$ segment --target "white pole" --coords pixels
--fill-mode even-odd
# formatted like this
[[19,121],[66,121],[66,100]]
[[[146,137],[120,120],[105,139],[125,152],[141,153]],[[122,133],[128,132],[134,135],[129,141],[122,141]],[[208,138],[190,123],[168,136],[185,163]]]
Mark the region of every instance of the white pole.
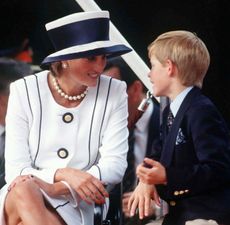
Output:
[[[110,22],[110,28],[111,40],[119,42],[124,44],[128,46],[134,50],[124,55],[121,56],[140,79],[146,87],[152,94],[152,85],[147,75],[149,75],[148,74],[150,70],[144,62],[132,47],[118,30],[113,24],[114,23]],[[96,4],[94,0],[76,0],[76,1],[84,11],[90,11],[101,10],[100,7]],[[157,100],[160,101],[160,99],[156,97]]]

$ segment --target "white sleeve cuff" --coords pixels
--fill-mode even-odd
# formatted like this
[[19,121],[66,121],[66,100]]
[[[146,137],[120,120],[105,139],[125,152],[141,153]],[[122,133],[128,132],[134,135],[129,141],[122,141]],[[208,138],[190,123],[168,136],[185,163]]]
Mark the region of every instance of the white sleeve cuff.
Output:
[[61,181],[69,190],[70,194],[64,196],[69,200],[69,201],[71,205],[75,208],[79,205],[79,203],[81,200],[77,193],[76,193],[66,181]]
[[89,173],[95,177],[100,180],[102,179],[101,176],[101,172],[99,167],[95,165],[93,165],[87,172]]

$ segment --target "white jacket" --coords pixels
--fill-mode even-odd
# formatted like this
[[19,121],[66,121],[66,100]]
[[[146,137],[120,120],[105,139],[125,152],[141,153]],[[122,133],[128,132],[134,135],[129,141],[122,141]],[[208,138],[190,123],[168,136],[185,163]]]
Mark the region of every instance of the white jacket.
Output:
[[[78,107],[70,108],[66,108],[56,103],[49,88],[47,80],[48,71],[44,71],[35,75],[27,76],[12,83],[10,87],[10,94],[6,119],[6,148],[5,152],[6,164],[6,182],[9,183],[17,176],[21,174],[32,174],[48,182],[52,183],[54,179],[54,174],[58,168],[69,167],[77,168],[87,171],[96,177],[109,184],[119,183],[121,181],[127,166],[126,157],[128,149],[128,142],[127,115],[128,117],[126,86],[124,82],[102,75],[100,77],[96,87],[90,87],[86,96]],[[64,122],[63,117],[66,113],[70,113],[74,117],[70,123]],[[70,225],[71,221],[65,221]]]

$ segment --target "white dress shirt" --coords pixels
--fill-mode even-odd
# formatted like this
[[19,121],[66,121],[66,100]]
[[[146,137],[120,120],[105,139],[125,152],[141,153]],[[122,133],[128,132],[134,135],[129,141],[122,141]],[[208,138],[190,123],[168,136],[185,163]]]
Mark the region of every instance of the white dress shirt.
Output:
[[170,103],[170,108],[173,114],[174,118],[175,118],[178,111],[184,99],[189,92],[193,87],[194,86],[190,86],[190,87],[185,88],[181,93],[177,95],[175,99]]

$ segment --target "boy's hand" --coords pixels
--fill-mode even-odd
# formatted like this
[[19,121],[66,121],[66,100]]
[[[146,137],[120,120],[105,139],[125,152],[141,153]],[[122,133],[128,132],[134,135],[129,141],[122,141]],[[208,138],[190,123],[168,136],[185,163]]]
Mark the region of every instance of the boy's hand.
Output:
[[136,172],[137,176],[140,180],[141,182],[149,184],[165,184],[167,183],[166,172],[165,167],[160,163],[154,160],[147,158],[145,158],[143,163],[138,166]]
[[149,216],[152,208],[152,199],[154,199],[156,204],[159,205],[160,205],[160,201],[159,197],[157,193],[154,185],[144,184],[146,183],[139,182],[139,183],[130,197],[128,203],[128,210],[130,211],[130,215],[131,217],[135,215],[137,208],[139,212],[139,218],[142,219],[147,216]]

